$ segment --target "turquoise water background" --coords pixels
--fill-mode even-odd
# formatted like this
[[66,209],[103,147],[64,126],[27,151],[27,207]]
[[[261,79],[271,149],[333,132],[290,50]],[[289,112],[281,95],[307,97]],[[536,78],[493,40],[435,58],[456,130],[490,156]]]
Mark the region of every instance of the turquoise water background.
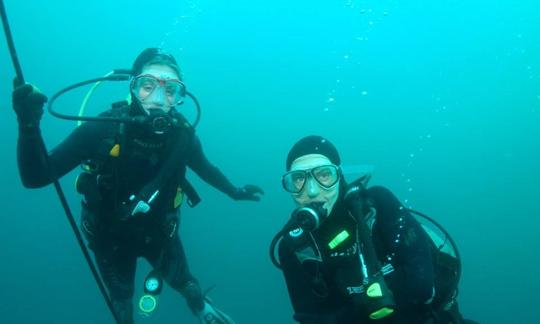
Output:
[[[178,57],[188,89],[199,97],[204,112],[198,130],[206,155],[236,184],[255,183],[267,192],[261,203],[234,202],[193,175],[189,176],[204,200],[195,210],[184,206],[181,233],[191,268],[205,288],[217,283],[210,297],[239,323],[292,323],[292,311],[282,276],[271,264],[267,253],[270,240],[287,219],[294,205],[279,184],[287,153],[294,142],[305,135],[318,134],[329,138],[341,152],[343,164],[354,170],[373,168],[372,184],[388,186],[404,203],[432,216],[447,228],[459,245],[464,266],[459,299],[464,315],[483,323],[539,323],[540,283],[538,267],[540,224],[540,6],[537,1],[395,1],[385,0],[283,1],[91,1],[80,2],[50,1],[5,1],[24,76],[50,96],[69,84],[103,75],[114,68],[129,68],[136,55],[146,47],[162,46]],[[11,107],[11,83],[14,73],[3,36],[0,41],[0,105],[5,111],[0,126],[4,138],[0,158],[2,162],[0,236],[0,323],[113,323],[111,318],[79,250],[52,187],[36,190],[22,188],[16,164],[17,125]],[[180,295],[167,287],[160,297],[160,307],[151,318],[137,318],[138,323],[196,323]],[[127,95],[127,84],[106,84],[91,101],[88,114],[93,116]],[[76,125],[44,115],[42,131],[49,149],[62,140]],[[75,91],[58,100],[57,109],[75,114],[85,91]],[[73,187],[76,170],[61,180],[73,211],[79,212],[79,199]],[[138,297],[149,266],[141,259],[136,280]],[[193,105],[182,107],[187,115],[193,117]]]

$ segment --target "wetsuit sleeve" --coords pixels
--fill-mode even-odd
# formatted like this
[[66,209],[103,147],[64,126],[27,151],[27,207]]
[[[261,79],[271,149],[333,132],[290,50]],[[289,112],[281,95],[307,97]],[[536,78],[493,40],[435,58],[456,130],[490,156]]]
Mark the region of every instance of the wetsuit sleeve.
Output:
[[[102,139],[105,135],[108,128],[112,127],[111,123],[106,123],[88,122],[78,127],[62,142],[47,155],[43,150],[41,133],[39,128],[27,130],[20,130],[17,147],[17,160],[21,179],[24,186],[28,188],[37,188],[45,186],[58,179],[76,167],[80,163],[94,155]],[[46,162],[48,158],[50,165]]]
[[198,137],[194,136],[193,138],[192,147],[186,164],[203,180],[217,189],[234,199],[238,189],[233,185],[221,171],[208,160],[203,151],[201,143]]
[[395,271],[388,279],[389,286],[393,292],[398,306],[403,309],[428,302],[433,297],[434,289],[434,273],[431,250],[428,236],[419,223],[387,188],[380,187],[373,187],[367,190],[369,195],[373,200],[374,206],[377,211],[377,221],[374,230],[374,235],[380,236],[387,253],[394,255],[392,261]]

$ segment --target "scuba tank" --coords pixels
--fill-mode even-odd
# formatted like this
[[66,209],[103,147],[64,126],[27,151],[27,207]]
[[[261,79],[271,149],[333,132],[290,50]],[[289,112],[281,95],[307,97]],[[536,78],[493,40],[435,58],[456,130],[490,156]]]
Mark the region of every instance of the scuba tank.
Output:
[[431,245],[434,273],[435,271],[435,296],[430,306],[435,310],[449,310],[456,301],[458,293],[458,285],[461,277],[462,267],[460,254],[457,245],[448,232],[437,222],[432,218],[416,210],[408,209],[429,236]]

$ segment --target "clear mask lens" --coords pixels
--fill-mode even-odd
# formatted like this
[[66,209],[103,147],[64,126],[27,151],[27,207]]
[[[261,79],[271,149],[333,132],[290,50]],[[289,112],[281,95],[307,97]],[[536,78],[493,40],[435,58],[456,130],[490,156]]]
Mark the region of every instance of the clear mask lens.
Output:
[[324,189],[328,189],[335,185],[339,180],[339,176],[338,167],[334,165],[324,165],[307,170],[297,170],[286,173],[282,178],[282,184],[285,190],[291,193],[300,193],[304,188],[310,176]]
[[133,79],[132,84],[132,90],[137,99],[143,103],[150,103],[154,102],[158,104],[169,106],[176,106],[184,101],[186,91],[185,86],[179,79],[159,79],[151,75],[141,75]]

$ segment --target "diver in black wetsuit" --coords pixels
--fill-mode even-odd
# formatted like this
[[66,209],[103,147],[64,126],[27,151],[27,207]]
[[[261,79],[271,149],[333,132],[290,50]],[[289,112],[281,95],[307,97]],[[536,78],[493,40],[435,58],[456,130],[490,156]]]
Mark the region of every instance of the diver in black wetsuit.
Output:
[[158,49],[147,49],[139,55],[133,65],[130,89],[133,102],[117,105],[101,116],[140,116],[147,121],[140,124],[105,122],[86,122],[73,131],[62,143],[49,153],[50,170],[40,147],[41,136],[39,124],[47,98],[30,84],[18,85],[13,92],[13,106],[19,121],[19,135],[17,152],[20,175],[25,187],[34,188],[45,186],[82,164],[84,172],[78,177],[77,190],[84,195],[81,227],[93,251],[102,277],[109,291],[114,308],[122,323],[133,323],[133,308],[134,280],[137,258],[141,256],[146,258],[154,268],[154,275],[164,280],[186,298],[188,304],[202,324],[234,323],[227,315],[215,308],[201,292],[198,282],[190,273],[182,245],[178,236],[179,208],[186,193],[189,202],[197,203],[198,197],[185,178],[186,167],[190,168],[205,181],[236,200],[259,200],[263,190],[250,184],[238,189],[205,157],[200,142],[193,129],[175,107],[182,102],[186,92],[180,76],[180,71],[174,58]]
[[[455,276],[455,268],[447,272],[449,278],[444,280],[436,265],[434,249],[429,236],[419,223],[388,189],[379,186],[366,188],[368,177],[364,177],[348,186],[341,171],[339,153],[329,141],[319,136],[308,136],[296,143],[289,152],[286,163],[287,172],[282,179],[283,188],[290,193],[298,208],[293,212],[290,220],[272,242],[271,253],[273,261],[283,272],[295,314],[294,319],[302,324],[395,323],[466,323],[459,313],[455,299],[457,283],[453,286],[451,281]],[[279,262],[275,259],[275,244],[279,244],[278,252]]]

